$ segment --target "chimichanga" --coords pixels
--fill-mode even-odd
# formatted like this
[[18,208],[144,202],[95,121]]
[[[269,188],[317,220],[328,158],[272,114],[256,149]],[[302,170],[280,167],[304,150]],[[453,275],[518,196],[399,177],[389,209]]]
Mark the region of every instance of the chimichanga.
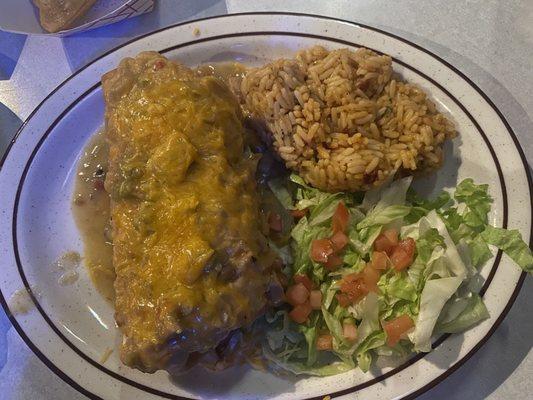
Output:
[[149,372],[183,365],[212,350],[234,330],[249,325],[264,312],[267,301],[266,295],[273,258],[265,239],[255,178],[256,158],[245,152],[242,118],[237,101],[225,85],[214,77],[199,77],[186,67],[168,60],[154,52],[147,52],[122,61],[117,69],[106,74],[102,79],[106,108],[106,133],[109,146],[109,166],[105,186],[111,197],[111,208],[116,300],[116,320],[123,333],[121,359],[127,365]]
[[92,7],[96,0],[33,0],[34,3],[39,10],[40,22],[43,28],[47,31],[52,33],[60,31],[71,27],[75,21],[86,13]]

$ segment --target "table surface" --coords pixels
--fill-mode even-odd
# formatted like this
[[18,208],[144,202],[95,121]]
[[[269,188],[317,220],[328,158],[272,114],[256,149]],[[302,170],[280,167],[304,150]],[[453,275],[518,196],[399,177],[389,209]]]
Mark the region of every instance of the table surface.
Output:
[[[153,13],[91,31],[65,38],[20,35],[0,32],[0,157],[22,122],[39,102],[65,78],[92,59],[134,36],[177,22],[221,14],[252,11],[289,11],[327,15],[375,26],[402,36],[435,52],[464,72],[488,94],[505,115],[518,136],[531,166],[533,161],[532,121],[533,117],[533,1],[529,0],[424,0],[329,0],[260,0],[160,0]],[[531,350],[533,339],[533,304],[531,296],[533,279],[528,277],[510,313],[486,344],[456,372],[436,387],[422,395],[419,399],[528,399],[533,391],[533,356]],[[0,392],[3,399],[77,400],[86,398],[62,381],[34,356],[15,332],[5,314],[0,310]]]

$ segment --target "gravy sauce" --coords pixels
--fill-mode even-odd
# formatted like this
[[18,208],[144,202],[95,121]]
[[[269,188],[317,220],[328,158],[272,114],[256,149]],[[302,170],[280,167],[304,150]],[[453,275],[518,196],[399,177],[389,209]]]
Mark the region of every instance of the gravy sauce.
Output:
[[103,184],[107,167],[107,155],[108,151],[103,132],[98,132],[89,141],[78,164],[77,172],[72,205],[72,210],[74,218],[84,243],[84,263],[95,286],[105,299],[111,301],[115,298],[113,285],[115,274],[112,262],[112,242],[107,236],[110,211],[110,202],[109,195],[104,189]]

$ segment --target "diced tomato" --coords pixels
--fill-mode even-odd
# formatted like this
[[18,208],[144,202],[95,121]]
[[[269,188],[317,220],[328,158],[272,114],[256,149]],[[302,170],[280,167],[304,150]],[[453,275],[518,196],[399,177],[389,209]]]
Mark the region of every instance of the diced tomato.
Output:
[[389,230],[385,231],[379,235],[376,239],[374,243],[374,249],[377,251],[385,252],[386,254],[391,255],[394,248],[398,243],[398,233],[394,228]]
[[312,242],[311,249],[311,259],[317,262],[326,263],[330,255],[334,253],[332,242],[328,239],[317,239]]
[[398,271],[400,271],[406,268],[412,264],[413,260],[414,253],[415,247],[415,242],[412,238],[408,238],[401,241],[394,249],[390,258],[394,268]]
[[335,296],[340,306],[345,308],[352,304],[352,301],[349,296],[345,293],[339,293]]
[[313,309],[317,310],[321,309],[322,301],[322,294],[320,290],[312,290],[309,296],[309,300],[310,304]]
[[343,202],[339,202],[339,203],[332,218],[332,227],[333,233],[340,232],[345,232],[348,226],[350,215],[348,210]]
[[383,233],[392,244],[394,245],[398,244],[398,237],[399,235],[398,230],[397,230],[393,228],[385,231]]
[[339,251],[341,250],[348,244],[349,240],[348,236],[343,232],[342,231],[338,231],[334,233],[330,239],[332,243],[334,251],[338,252]]
[[379,293],[379,290],[377,284],[380,278],[380,271],[373,268],[372,268],[369,263],[363,270],[362,272],[362,276],[365,286],[368,291],[373,291],[371,292]]
[[291,214],[294,218],[298,219],[302,218],[307,214],[308,210],[306,207],[305,209],[301,210],[296,210],[298,209],[292,210],[291,209]]
[[410,264],[412,260],[409,259],[409,257],[405,251],[398,247],[396,247],[393,252],[391,256],[391,262],[395,270],[400,271],[408,267]]
[[373,269],[380,270],[386,270],[387,268],[387,257],[386,253],[378,251],[374,251],[372,255],[371,265]]
[[399,341],[401,336],[415,326],[412,319],[407,315],[402,315],[391,321],[386,321],[382,323],[384,331],[387,335],[387,345],[391,347],[395,346]]
[[291,286],[286,290],[286,299],[288,303],[294,306],[303,304],[307,301],[309,296],[309,292],[307,288],[301,283],[296,284]]
[[374,250],[376,251],[383,252],[389,255],[391,254],[394,247],[387,237],[382,234],[380,234],[376,239],[374,242]]
[[323,265],[330,271],[334,271],[340,266],[343,264],[343,259],[337,255],[333,254],[329,256],[327,262]]
[[268,216],[268,223],[271,230],[275,232],[281,232],[283,229],[283,224],[281,216],[277,213],[273,212],[270,212]]
[[305,322],[312,311],[311,304],[310,306],[309,302],[305,302],[304,304],[296,305],[293,309],[289,314],[289,317],[294,321],[301,324]]
[[[361,274],[350,274],[345,276],[341,282],[340,289],[343,294],[347,295],[349,302],[348,304],[354,304],[360,299],[366,295],[369,291]],[[345,298],[343,296],[342,300],[338,299],[341,306],[345,307],[347,306],[342,304],[341,305],[341,301],[346,304]]]
[[316,342],[316,346],[317,350],[330,350],[333,348],[332,344],[332,336],[329,334],[318,335]]
[[357,327],[352,323],[343,323],[343,336],[349,341],[354,342],[357,338]]
[[398,247],[405,251],[410,257],[413,257],[414,255],[416,243],[413,238],[408,237],[398,243]]
[[314,284],[312,280],[306,275],[302,274],[298,274],[293,276],[295,277],[293,278],[295,283],[300,283],[304,285],[307,289],[309,291],[310,291],[314,288]]

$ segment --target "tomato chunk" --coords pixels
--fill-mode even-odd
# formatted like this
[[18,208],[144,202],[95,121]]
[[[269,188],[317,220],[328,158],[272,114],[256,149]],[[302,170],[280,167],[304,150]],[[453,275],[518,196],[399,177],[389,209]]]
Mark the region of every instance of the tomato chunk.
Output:
[[387,336],[387,345],[391,347],[395,346],[399,341],[401,336],[412,328],[414,327],[414,322],[409,316],[404,314],[390,321],[383,322],[383,328]]
[[333,248],[335,252],[341,251],[344,247],[348,244],[349,240],[348,236],[343,232],[342,231],[338,231],[334,233],[330,239],[332,243]]
[[346,232],[348,225],[350,216],[349,211],[343,202],[339,202],[339,203],[332,218],[332,227],[333,233],[340,232]]
[[373,269],[369,263],[363,270],[361,274],[365,285],[366,289],[375,293],[379,293],[379,290],[377,284],[379,280],[381,275],[379,270]]
[[271,230],[275,232],[282,232],[283,228],[282,218],[279,214],[274,212],[270,212],[268,216],[268,223]]
[[298,283],[289,287],[286,292],[286,299],[288,303],[294,306],[302,304],[307,301],[309,296],[309,291],[302,283]]
[[352,301],[349,296],[345,293],[339,293],[335,295],[335,296],[340,306],[345,308],[351,305],[352,303]]
[[408,255],[405,251],[398,247],[396,247],[391,256],[391,261],[395,270],[400,271],[408,267],[411,263],[411,261]]
[[311,249],[311,259],[317,262],[323,263],[327,262],[330,255],[334,253],[333,246],[329,239],[317,239],[312,242]]
[[409,237],[403,240],[402,240],[398,243],[398,247],[405,251],[410,257],[413,257],[415,252],[416,242],[411,238]]
[[371,265],[373,269],[380,270],[386,270],[387,268],[387,257],[386,253],[378,251],[374,251],[372,255]]
[[354,342],[357,338],[357,327],[352,323],[343,323],[343,336],[349,341]]
[[309,300],[311,307],[315,310],[320,310],[322,305],[322,294],[320,290],[312,290],[309,295]]
[[311,304],[310,306],[309,302],[305,302],[304,304],[296,305],[293,309],[289,314],[289,317],[294,321],[301,324],[305,322],[312,311]]
[[333,254],[329,256],[327,262],[323,265],[330,271],[334,271],[340,266],[343,264],[343,259],[337,255]]
[[295,283],[300,283],[304,285],[307,289],[309,291],[310,291],[314,288],[314,284],[312,280],[306,275],[302,274],[298,274],[293,277]]
[[306,208],[302,210],[294,209],[296,210],[291,210],[291,214],[294,218],[298,219],[302,218],[307,214],[308,210],[307,208]]
[[318,335],[316,342],[316,346],[317,350],[331,350],[333,347],[333,340],[332,335],[328,334]]
[[374,243],[374,249],[377,251],[384,252],[389,255],[391,255],[394,248],[398,243],[398,233],[394,228],[389,230],[385,231],[379,235],[376,239]]
[[400,241],[398,245],[394,249],[390,258],[394,268],[398,271],[400,271],[406,268],[412,264],[414,255],[415,245],[415,241],[411,238],[407,238],[407,239]]
[[353,273],[345,276],[341,282],[340,291],[348,297],[346,299],[343,295],[341,300],[337,297],[341,306],[345,307],[350,304],[355,304],[358,300],[367,295],[369,291],[361,274],[357,274]]
[[398,237],[399,235],[398,230],[397,230],[393,228],[385,231],[383,233],[392,244],[394,245],[398,244]]

